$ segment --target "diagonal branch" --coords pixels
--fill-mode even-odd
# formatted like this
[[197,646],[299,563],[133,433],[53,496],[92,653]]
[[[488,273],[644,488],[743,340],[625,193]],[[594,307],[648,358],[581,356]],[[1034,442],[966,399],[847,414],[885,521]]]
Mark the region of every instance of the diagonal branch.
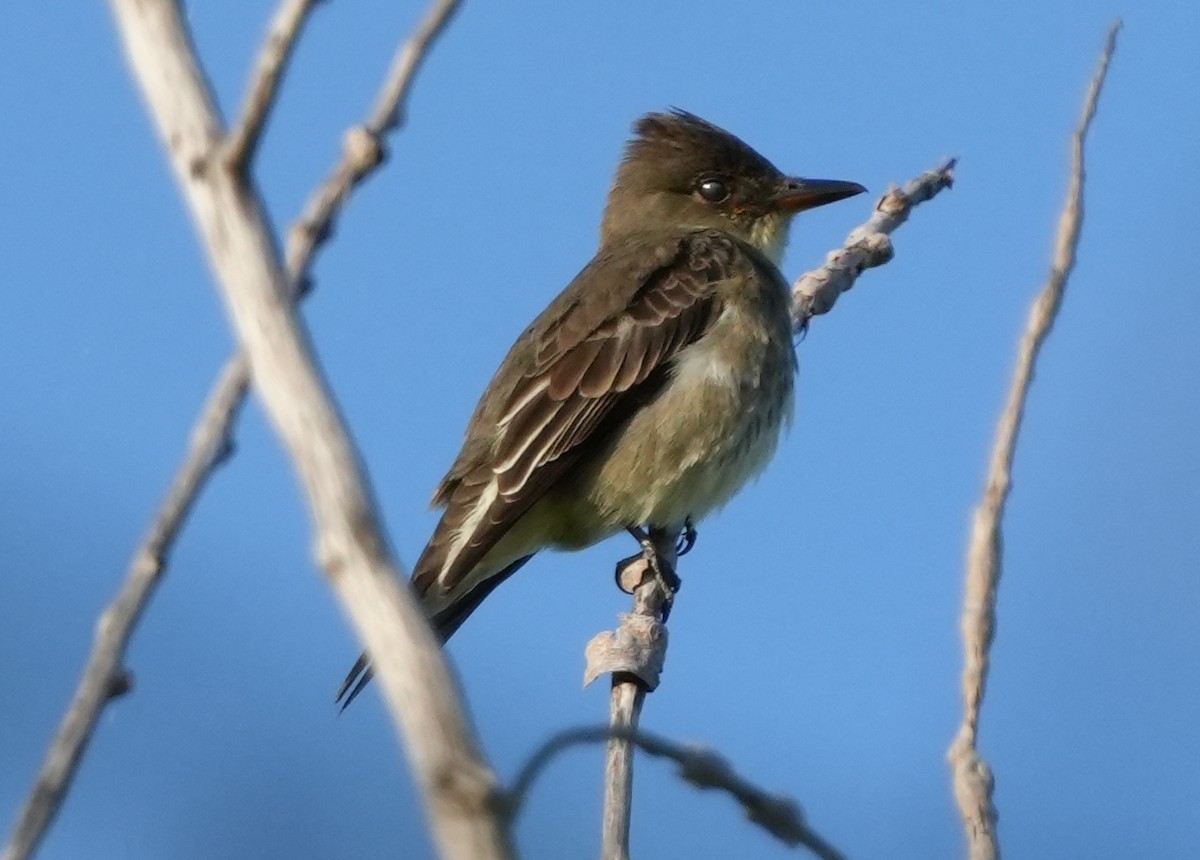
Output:
[[[207,482],[233,449],[232,430],[249,389],[249,371],[244,355],[239,352],[223,367],[193,427],[189,449],[141,545],[135,551],[124,582],[98,622],[94,643],[79,685],[56,734],[0,860],[24,860],[32,855],[60,807],[102,713],[114,692],[127,689],[130,681],[123,667],[125,649],[169,563],[169,553]],[[294,287],[304,281],[318,251],[329,236],[353,188],[369,176],[383,161],[382,138],[378,136],[365,159],[360,148],[348,147],[305,208],[302,230],[294,230],[288,246],[288,281]],[[435,0],[414,35],[400,48],[368,122],[371,127],[384,128],[377,118],[402,116],[400,107],[387,108],[388,98],[405,99],[423,59],[460,4],[460,0]],[[400,126],[394,120],[385,130],[391,132]]]
[[255,386],[270,419],[292,459],[314,522],[317,558],[372,659],[390,710],[424,799],[435,842],[442,857],[454,860],[505,860],[512,856],[507,828],[492,806],[495,779],[481,756],[446,659],[419,606],[407,590],[383,532],[364,467],[325,382],[294,303],[260,197],[242,175],[229,170],[221,157],[222,129],[212,94],[198,64],[178,0],[111,0],[134,77],[139,84],[193,218],[233,324],[247,354]]
[[[171,549],[191,509],[214,470],[232,451],[231,429],[247,392],[249,381],[246,359],[240,354],[232,358],[221,373],[194,428],[190,449],[141,547],[136,551],[123,586],[98,623],[96,640],[78,690],[58,732],[3,858],[9,860],[30,856],[59,807],[106,702],[127,689],[130,682],[122,667],[125,648],[165,568]],[[404,102],[425,55],[460,5],[459,0],[437,0],[412,36],[398,52],[367,123],[347,133],[345,151],[326,180],[311,199],[287,243],[288,280],[294,289],[305,285],[312,261],[331,231],[353,188],[378,168],[386,158],[384,135],[402,124]],[[286,0],[272,23],[271,34],[283,34],[292,43],[274,54],[264,49],[237,134],[248,136],[245,144],[226,144],[225,155],[246,148],[245,160],[271,109],[291,48],[313,4]]]
[[286,256],[289,274],[301,295],[307,292],[306,276],[310,260],[315,251],[330,235],[342,208],[354,188],[371,174],[387,158],[386,137],[403,125],[407,100],[416,76],[432,46],[459,9],[462,0],[433,0],[431,7],[411,35],[395,54],[370,115],[364,124],[350,130],[345,137],[343,157],[310,199],[297,223],[289,233]]
[[312,11],[321,0],[283,0],[272,20],[247,92],[239,122],[230,134],[226,147],[226,162],[233,172],[242,172],[248,169],[256,152],[262,132],[273,108],[278,91],[294,49]]
[[164,503],[131,562],[124,583],[98,620],[93,647],[78,687],[17,820],[11,839],[0,856],[5,860],[22,860],[31,857],[60,807],[106,704],[132,687],[132,680],[123,668],[124,655],[130,637],[165,569],[171,547],[198,497],[197,490],[229,452],[228,422],[212,420],[212,416],[237,415],[244,400],[245,368],[227,368],[205,404],[204,419],[194,429],[184,465],[176,475]]
[[1017,367],[1008,399],[997,429],[984,496],[975,514],[968,556],[963,615],[961,622],[965,656],[962,684],[964,703],[963,721],[948,754],[953,774],[954,790],[966,831],[970,860],[999,860],[1000,850],[996,827],[998,815],[992,800],[994,781],[990,768],[977,749],[979,723],[990,663],[990,648],[995,634],[997,590],[1002,566],[1002,521],[1009,493],[1015,450],[1038,355],[1055,322],[1075,260],[1083,222],[1084,147],[1121,27],[1119,20],[1111,26],[1103,53],[1086,98],[1081,120],[1073,138],[1071,180],[1059,224],[1050,276],[1033,307],[1019,347]]
[[513,820],[517,817],[537,778],[556,756],[575,746],[621,740],[654,757],[670,759],[680,765],[680,777],[697,788],[722,790],[730,794],[742,806],[747,818],[789,846],[804,846],[822,860],[842,860],[843,855],[809,826],[799,805],[789,797],[772,794],[740,776],[726,759],[714,751],[700,746],[680,744],[646,731],[600,726],[564,730],[547,740],[526,762],[509,790],[502,795],[502,805],[508,817]]
[[842,247],[830,252],[821,266],[803,275],[793,284],[792,324],[797,333],[804,333],[813,317],[830,311],[839,296],[853,287],[863,270],[886,264],[894,257],[890,234],[906,221],[914,208],[952,186],[957,159],[949,159],[941,165],[909,182],[903,189],[893,186],[878,202],[870,218],[850,233]]

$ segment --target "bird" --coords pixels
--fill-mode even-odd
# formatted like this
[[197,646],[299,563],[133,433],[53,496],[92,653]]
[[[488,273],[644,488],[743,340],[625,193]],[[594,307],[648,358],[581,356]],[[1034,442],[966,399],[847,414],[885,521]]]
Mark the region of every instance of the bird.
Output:
[[[650,531],[678,535],[724,504],[765,467],[792,415],[796,363],[788,286],[779,268],[794,214],[865,192],[860,183],[787,176],[741,139],[692,113],[676,109],[645,114],[635,122],[606,201],[596,255],[516,340],[492,378],[469,421],[460,451],[432,497],[441,518],[413,569],[411,587],[444,643],[492,591],[544,548],[579,550],[625,530],[636,536],[652,562]],[[335,697],[345,708],[372,678],[369,658],[361,656]]]

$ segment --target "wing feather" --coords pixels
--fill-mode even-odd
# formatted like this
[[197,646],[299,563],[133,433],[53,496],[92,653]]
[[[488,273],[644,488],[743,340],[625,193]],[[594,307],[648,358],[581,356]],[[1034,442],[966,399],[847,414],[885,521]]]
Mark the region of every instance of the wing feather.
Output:
[[625,392],[633,385],[645,379],[641,372],[643,367],[653,367],[654,363],[647,360],[647,348],[649,341],[649,336],[643,328],[638,327],[631,332],[629,345],[622,359],[622,363],[611,385],[613,392]]

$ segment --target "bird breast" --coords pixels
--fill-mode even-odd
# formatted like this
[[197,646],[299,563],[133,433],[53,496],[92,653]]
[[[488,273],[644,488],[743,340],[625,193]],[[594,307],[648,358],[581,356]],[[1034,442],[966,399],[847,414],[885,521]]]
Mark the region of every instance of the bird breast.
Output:
[[727,305],[706,335],[680,353],[672,368],[672,377],[655,399],[640,410],[614,439],[608,456],[601,459],[586,492],[600,515],[614,527],[635,523],[678,528],[689,517],[696,521],[721,506],[764,468],[776,449],[781,429],[791,420],[795,361],[788,324],[764,315],[762,307]]

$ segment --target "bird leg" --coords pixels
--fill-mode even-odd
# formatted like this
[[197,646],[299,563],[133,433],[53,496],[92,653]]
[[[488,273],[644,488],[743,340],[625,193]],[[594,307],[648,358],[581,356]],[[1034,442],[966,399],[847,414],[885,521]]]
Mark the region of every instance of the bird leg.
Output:
[[[652,575],[658,582],[667,598],[667,612],[675,594],[680,589],[681,581],[673,566],[667,559],[661,558],[650,535],[643,528],[632,526],[626,529],[639,543],[641,550],[638,554],[621,560],[616,564],[615,577],[618,587],[626,593],[633,594],[637,587],[644,583],[646,574]],[[694,536],[690,541],[694,543]]]

